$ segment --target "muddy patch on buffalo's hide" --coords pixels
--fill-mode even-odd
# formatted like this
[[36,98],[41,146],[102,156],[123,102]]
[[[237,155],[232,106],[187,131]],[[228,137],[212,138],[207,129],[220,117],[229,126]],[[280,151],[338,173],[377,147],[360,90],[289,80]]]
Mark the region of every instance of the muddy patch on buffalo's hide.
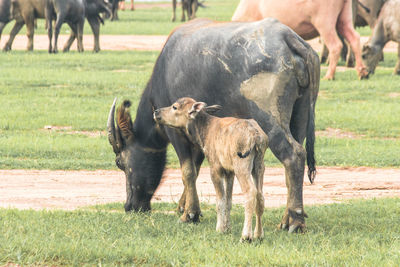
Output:
[[276,99],[276,93],[281,90],[276,90],[276,88],[285,88],[289,80],[289,75],[282,75],[274,73],[269,73],[265,72],[263,73],[259,73],[253,76],[249,79],[242,82],[240,89],[241,94],[246,98],[255,102],[259,108],[265,111],[270,111],[274,114],[278,112],[277,108],[275,104],[270,103],[271,99]]

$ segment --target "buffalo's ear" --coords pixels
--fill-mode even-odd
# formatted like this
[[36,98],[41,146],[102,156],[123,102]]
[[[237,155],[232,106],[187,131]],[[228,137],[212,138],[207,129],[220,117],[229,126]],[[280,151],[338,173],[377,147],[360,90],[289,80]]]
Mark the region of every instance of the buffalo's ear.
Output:
[[362,49],[362,53],[369,53],[371,51],[371,47],[370,44],[367,43],[366,45],[365,43]]
[[195,102],[192,106],[188,113],[189,113],[190,118],[194,119],[199,112],[205,107],[207,106],[207,104],[203,102]]
[[210,114],[213,114],[217,112],[222,109],[222,106],[218,105],[211,105],[213,106],[209,106],[205,107],[205,111]]
[[131,103],[129,100],[125,100],[117,110],[117,127],[119,132],[125,143],[133,141],[134,137],[134,134],[132,121],[131,116],[129,110]]

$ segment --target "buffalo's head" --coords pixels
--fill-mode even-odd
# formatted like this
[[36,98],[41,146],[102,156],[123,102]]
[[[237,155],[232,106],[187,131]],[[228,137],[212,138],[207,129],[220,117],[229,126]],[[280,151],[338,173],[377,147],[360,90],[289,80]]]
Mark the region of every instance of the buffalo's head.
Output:
[[125,211],[150,211],[150,201],[156,189],[160,182],[166,159],[166,153],[165,148],[157,149],[149,147],[148,140],[155,136],[153,128],[154,124],[151,117],[147,125],[149,125],[148,129],[144,127],[136,130],[132,121],[129,109],[132,103],[126,99],[117,110],[116,117],[116,127],[114,121],[116,99],[115,99],[110,111],[107,124],[108,138],[111,145],[116,156],[115,162],[118,168],[125,172],[126,182],[127,200],[125,204]]
[[367,43],[363,46],[362,53],[362,59],[368,70],[369,74],[373,74],[375,70],[375,69],[382,57],[382,52],[379,48],[368,43]]

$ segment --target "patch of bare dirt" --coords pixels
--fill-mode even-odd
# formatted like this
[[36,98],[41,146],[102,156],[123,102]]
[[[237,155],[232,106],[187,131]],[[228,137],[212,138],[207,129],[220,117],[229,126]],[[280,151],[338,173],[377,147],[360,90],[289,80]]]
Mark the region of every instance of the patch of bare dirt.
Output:
[[46,131],[56,132],[61,133],[75,135],[75,134],[84,135],[91,137],[95,137],[106,136],[106,131],[82,131],[72,130],[72,126],[56,126],[46,125],[43,130]]
[[[0,170],[0,207],[14,207],[20,209],[57,209],[72,210],[84,206],[114,202],[124,202],[126,195],[124,174],[120,171],[107,171],[103,170],[91,171],[60,171],[38,170]],[[360,198],[365,199],[385,197],[400,197],[400,169],[379,169],[362,167],[360,168],[319,168],[315,182],[312,186],[305,178],[304,189],[304,199],[305,205],[310,205],[340,202],[347,199]],[[285,206],[286,202],[286,188],[283,168],[266,168],[264,179],[264,190],[266,206],[271,207]],[[154,196],[153,201],[177,203],[183,190],[180,169],[167,169],[164,174],[162,181]],[[199,197],[202,202],[215,203],[215,192],[209,174],[209,168],[202,168],[197,183]],[[243,203],[244,199],[239,186],[235,181],[233,196],[233,203]]]
[[[168,36],[166,35],[100,35],[100,46],[102,50],[161,50]],[[35,35],[34,40],[34,49],[41,50],[48,50],[48,39],[47,35]],[[25,50],[27,43],[27,36],[20,34],[15,37],[13,45],[13,50]],[[94,44],[92,35],[83,35],[83,44],[86,51],[92,51]],[[312,48],[320,53],[322,45],[318,38],[308,41]],[[391,41],[386,44],[384,50],[386,52],[397,52],[397,43]],[[61,49],[63,44],[67,41],[69,35],[59,35],[59,49]],[[0,48],[4,47],[5,42],[9,39],[9,35],[3,34],[0,43]],[[369,38],[364,36],[361,39],[361,44],[365,43]],[[348,68],[339,66],[337,70],[340,71],[344,71]],[[76,44],[72,45],[71,50],[76,50]],[[127,10],[122,12],[128,12]]]
[[322,131],[316,131],[316,135],[319,136],[334,138],[342,138],[359,139],[363,137],[365,137],[365,135],[362,135],[351,132],[347,132],[340,129],[330,128],[326,128],[326,130]]

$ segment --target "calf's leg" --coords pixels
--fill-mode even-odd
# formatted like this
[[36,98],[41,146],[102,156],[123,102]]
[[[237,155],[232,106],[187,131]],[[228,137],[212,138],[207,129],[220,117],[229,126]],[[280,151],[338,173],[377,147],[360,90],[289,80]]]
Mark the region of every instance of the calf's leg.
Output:
[[263,184],[263,180],[265,168],[264,163],[264,153],[260,153],[256,155],[254,162],[253,172],[252,170],[253,181],[256,187],[257,191],[256,206],[255,210],[256,214],[256,223],[254,233],[254,238],[258,238],[260,239],[264,237],[264,234],[262,224],[262,216],[264,211],[264,207]]
[[[239,182],[242,192],[245,196],[245,216],[243,228],[242,230],[241,241],[252,241],[253,237],[252,228],[252,216],[254,212],[256,205],[257,193],[257,189],[252,180],[251,173],[252,164],[243,164],[245,162],[242,158],[241,162],[233,163],[238,167],[235,167],[235,173]],[[249,163],[247,159],[245,163]]]

